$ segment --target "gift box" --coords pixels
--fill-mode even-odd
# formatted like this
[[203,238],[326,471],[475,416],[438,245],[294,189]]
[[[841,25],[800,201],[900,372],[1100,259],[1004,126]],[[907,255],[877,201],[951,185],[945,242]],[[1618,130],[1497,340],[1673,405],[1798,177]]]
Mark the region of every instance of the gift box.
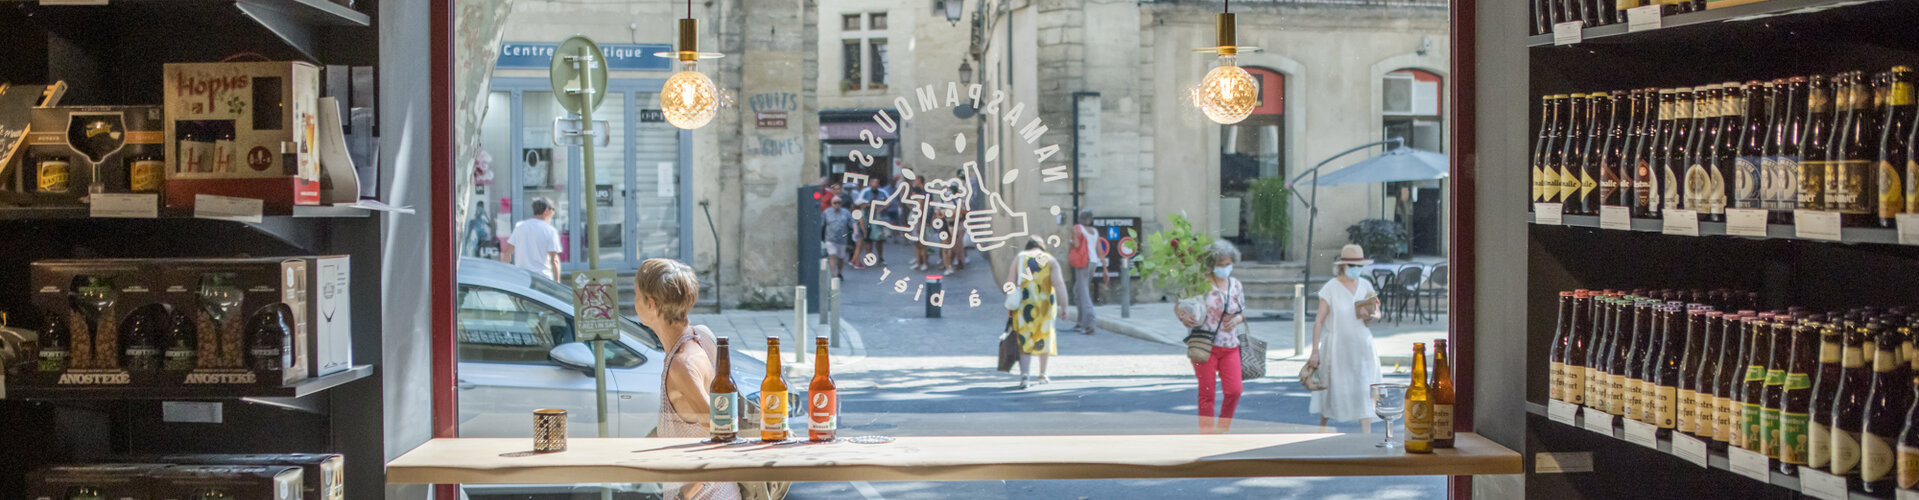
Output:
[[187,386],[226,386],[239,385],[282,386],[308,377],[308,367],[307,262],[303,257],[284,258],[218,259],[170,259],[153,261],[162,286],[162,299],[184,314],[188,325],[180,328],[192,332],[195,340],[192,367],[177,383]]
[[28,474],[26,496],[30,500],[66,500],[72,498],[98,498],[118,500],[148,500],[160,498],[154,495],[153,485],[149,475],[168,466],[159,464],[83,464],[79,465],[57,465],[38,468]]
[[321,175],[317,150],[318,118],[316,114],[319,79],[318,67],[302,62],[242,62],[165,64],[166,153],[168,161],[166,198],[168,210],[191,211],[197,194],[262,199],[266,214],[289,214],[293,205],[319,205],[321,198]]
[[32,385],[68,387],[129,386],[164,385],[163,360],[172,312],[152,286],[154,279],[151,270],[136,260],[51,260],[34,262],[30,268],[31,302],[41,314],[35,367],[25,381]]
[[307,308],[309,376],[316,377],[344,371],[352,367],[352,315],[350,265],[350,256],[339,255],[307,258],[308,279]]
[[292,466],[302,468],[304,500],[345,500],[343,457],[338,454],[186,454],[160,457],[159,462],[186,465]]
[[197,500],[209,498],[261,500],[302,500],[304,475],[302,467],[283,466],[206,465],[176,465],[149,472],[154,500]]
[[65,106],[30,109],[31,132],[27,134],[24,151],[16,167],[10,170],[15,178],[11,184],[31,193],[33,205],[76,205],[94,189],[109,193],[157,193],[162,190],[165,168],[164,119],[158,106]]

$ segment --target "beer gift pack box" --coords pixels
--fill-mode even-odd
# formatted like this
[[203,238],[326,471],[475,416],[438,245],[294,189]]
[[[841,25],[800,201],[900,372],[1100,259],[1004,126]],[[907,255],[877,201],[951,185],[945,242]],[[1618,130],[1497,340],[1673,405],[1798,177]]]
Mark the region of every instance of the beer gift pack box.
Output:
[[153,272],[139,260],[52,260],[35,262],[30,266],[31,302],[41,315],[36,368],[27,381],[37,385],[71,387],[124,386],[150,386],[164,383],[161,346],[166,332],[165,319],[171,316],[153,286]]
[[260,500],[303,500],[304,475],[302,467],[287,466],[223,465],[177,465],[152,471],[147,475],[151,480],[153,500],[197,500],[210,498]]
[[156,260],[163,299],[185,313],[197,341],[193,368],[178,382],[183,385],[247,385],[280,386],[308,377],[307,261],[293,258],[212,259]]
[[261,199],[267,214],[287,214],[293,205],[318,205],[321,200],[321,174],[317,152],[319,71],[316,66],[302,62],[232,62],[165,64],[164,106],[167,165],[166,202],[169,210],[190,211],[198,194]]
[[67,500],[73,498],[95,498],[117,500],[157,500],[150,475],[168,467],[161,464],[85,464],[81,465],[59,465],[43,467],[32,471],[27,478],[27,499],[32,500]]
[[307,500],[345,500],[343,457],[338,454],[189,454],[185,455],[171,455],[162,457],[157,461],[171,464],[192,465],[292,466],[302,468],[303,498]]
[[106,193],[160,192],[163,186],[165,146],[161,108],[156,106],[64,106],[31,109],[31,126],[19,164],[11,170],[19,177],[16,185],[31,189],[34,205],[77,205],[96,186]]
[[347,370],[352,366],[350,257],[345,255],[307,257],[308,280],[307,313],[308,339],[306,343],[309,376],[317,377]]

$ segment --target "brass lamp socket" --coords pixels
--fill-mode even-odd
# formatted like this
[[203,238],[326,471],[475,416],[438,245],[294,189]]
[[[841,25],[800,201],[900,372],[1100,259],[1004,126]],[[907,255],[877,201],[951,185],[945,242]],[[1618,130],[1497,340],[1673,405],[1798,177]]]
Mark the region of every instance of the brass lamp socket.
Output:
[[679,60],[688,61],[696,60],[698,56],[698,27],[696,19],[688,18],[678,19],[679,49]]
[[1236,25],[1235,14],[1229,13],[1216,14],[1217,49],[1219,55],[1233,55],[1237,53],[1236,40]]

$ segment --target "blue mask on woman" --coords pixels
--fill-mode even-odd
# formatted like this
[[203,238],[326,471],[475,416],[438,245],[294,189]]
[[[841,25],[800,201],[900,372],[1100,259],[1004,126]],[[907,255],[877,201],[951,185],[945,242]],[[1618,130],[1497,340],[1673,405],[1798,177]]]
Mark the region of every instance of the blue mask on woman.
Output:
[[1233,266],[1229,264],[1224,266],[1217,266],[1213,268],[1213,274],[1220,279],[1226,279],[1230,276]]
[[1347,277],[1355,279],[1361,279],[1364,270],[1356,266],[1347,266],[1345,269],[1345,273]]

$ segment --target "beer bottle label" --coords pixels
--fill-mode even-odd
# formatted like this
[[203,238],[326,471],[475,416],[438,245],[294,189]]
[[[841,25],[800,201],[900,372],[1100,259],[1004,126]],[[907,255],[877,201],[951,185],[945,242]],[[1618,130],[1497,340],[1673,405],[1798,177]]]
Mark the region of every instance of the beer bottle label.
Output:
[[709,405],[710,429],[713,434],[729,434],[736,433],[738,429],[736,397],[738,393],[712,393]]
[[1640,410],[1641,414],[1640,421],[1648,423],[1657,424],[1659,420],[1658,406],[1656,406],[1658,395],[1658,386],[1650,381],[1641,381],[1641,399]]
[[1811,388],[1812,384],[1810,374],[1806,373],[1789,373],[1784,378],[1783,382],[1785,390],[1807,389]]
[[1663,189],[1661,203],[1662,209],[1675,209],[1680,208],[1679,174],[1673,170],[1672,165],[1667,165],[1663,170],[1663,181],[1661,182]]
[[1778,191],[1777,208],[1783,210],[1791,210],[1797,207],[1797,200],[1799,193],[1799,163],[1802,158],[1795,156],[1780,156],[1778,162]]
[[1683,194],[1684,198],[1682,208],[1694,210],[1702,214],[1711,213],[1706,204],[1706,193],[1710,188],[1711,182],[1706,168],[1699,164],[1691,164],[1684,172]]
[[1831,454],[1831,470],[1834,474],[1843,476],[1854,473],[1862,458],[1858,434],[1841,429],[1834,428],[1831,433],[1832,439]]
[[1732,445],[1747,449],[1745,438],[1746,433],[1745,406],[1746,405],[1733,401],[1728,421],[1729,433],[1729,438],[1728,442]]
[[70,164],[65,161],[43,161],[38,163],[36,178],[36,184],[39,192],[52,193],[65,193],[69,190],[70,176]]
[[1843,162],[1834,162],[1838,171],[1837,191],[1842,193],[1842,202],[1838,209],[1843,212],[1863,215],[1872,214],[1871,203],[1874,193],[1870,191],[1870,182],[1877,176],[1874,162],[1863,160],[1851,160]]
[[1780,449],[1779,454],[1782,462],[1793,464],[1806,464],[1808,451],[1808,432],[1809,414],[1805,413],[1785,412],[1782,416],[1780,427]]
[[1906,208],[1905,189],[1902,185],[1903,180],[1898,172],[1891,163],[1881,161],[1878,166],[1879,195],[1878,216],[1885,219],[1893,219]]
[[1892,473],[1896,460],[1890,439],[1871,433],[1862,433],[1861,438],[1862,445],[1860,470],[1862,479],[1868,482],[1878,481],[1889,477]]
[[1562,202],[1571,204],[1574,200],[1573,196],[1578,194],[1581,186],[1580,175],[1576,172],[1577,168],[1569,165],[1559,173],[1560,177],[1560,187],[1559,196]]
[[1606,386],[1603,373],[1588,366],[1584,371],[1582,382],[1585,388],[1585,395],[1584,402],[1590,406],[1603,409],[1604,402],[1603,393]]
[[1761,167],[1759,157],[1736,157],[1734,168],[1735,172],[1734,187],[1735,198],[1734,203],[1737,208],[1761,208],[1760,201],[1762,183],[1760,169]]
[[1700,392],[1695,395],[1695,404],[1697,408],[1694,433],[1699,435],[1703,440],[1711,440],[1715,432],[1717,422],[1715,412],[1717,407],[1715,398],[1708,392]]
[[1565,401],[1576,405],[1585,404],[1585,388],[1584,368],[1575,366],[1567,366],[1563,375],[1565,386],[1561,391]]
[[1681,432],[1692,433],[1696,432],[1698,415],[1696,403],[1696,391],[1681,388],[1678,392],[1678,399],[1675,418],[1675,428]]
[[1919,213],[1919,158],[1908,160],[1904,188],[1905,211],[1909,213]]
[[1542,169],[1535,165],[1531,167],[1531,201],[1536,202],[1541,202],[1541,187],[1543,179]]
[[1744,429],[1742,436],[1744,443],[1743,447],[1749,450],[1763,452],[1762,443],[1763,418],[1764,410],[1757,404],[1746,404],[1743,411]]
[[1410,401],[1406,407],[1407,417],[1406,425],[1408,434],[1407,442],[1430,441],[1433,437],[1432,430],[1433,422],[1432,403],[1428,400]]
[[1590,196],[1593,191],[1599,187],[1597,181],[1589,175],[1591,174],[1582,170],[1579,176],[1577,194],[1583,199],[1588,196]]
[[1675,386],[1656,386],[1654,403],[1655,423],[1660,429],[1672,429],[1676,426],[1675,401],[1677,392]]
[[1832,456],[1831,450],[1832,440],[1830,426],[1814,422],[1809,425],[1808,448],[1808,456],[1807,465],[1817,468],[1825,468],[1830,464]]
[[1798,164],[1797,173],[1797,208],[1819,209],[1821,201],[1821,193],[1825,187],[1823,179],[1824,162],[1814,161],[1806,161]]
[[1783,386],[1787,377],[1787,373],[1783,370],[1768,370],[1765,372],[1764,385],[1769,386]]
[[1897,449],[1896,463],[1898,488],[1911,489],[1919,488],[1919,449],[1902,444]]
[[1733,442],[1734,416],[1733,410],[1734,404],[1731,398],[1722,397],[1716,399],[1716,408],[1715,415],[1716,425],[1713,440],[1723,442]]
[[1563,373],[1565,370],[1564,364],[1560,362],[1551,362],[1549,369],[1549,399],[1564,400],[1564,386]]
[[1782,420],[1782,413],[1779,409],[1771,408],[1763,408],[1761,412],[1762,416],[1759,447],[1769,457],[1778,459],[1780,446],[1780,436]]
[[1701,193],[1702,210],[1714,214],[1723,214],[1727,203],[1726,194],[1727,180],[1721,170],[1716,168],[1708,168],[1709,179],[1707,188]]
[[787,421],[788,405],[788,395],[783,393],[761,395],[761,423],[763,440],[785,440],[789,431]]
[[1626,407],[1625,377],[1622,375],[1607,375],[1608,383],[1609,387],[1607,393],[1608,402],[1607,409],[1608,413],[1615,415],[1622,414]]
[[1540,202],[1550,203],[1559,201],[1559,169],[1547,167],[1542,170],[1541,196]]
[[811,391],[808,396],[809,400],[809,429],[812,440],[829,440],[833,438],[837,428],[839,407],[836,390],[824,390],[820,391]]
[[142,192],[148,192],[157,191],[161,189],[165,171],[164,162],[152,160],[137,160],[132,162],[129,168],[130,185],[131,191]]
[[1778,170],[1780,165],[1779,157],[1774,156],[1759,157],[1759,183],[1758,190],[1759,208],[1774,209],[1778,208],[1779,193]]
[[1453,411],[1454,405],[1448,404],[1434,404],[1434,415],[1432,433],[1435,439],[1454,439],[1453,420]]

